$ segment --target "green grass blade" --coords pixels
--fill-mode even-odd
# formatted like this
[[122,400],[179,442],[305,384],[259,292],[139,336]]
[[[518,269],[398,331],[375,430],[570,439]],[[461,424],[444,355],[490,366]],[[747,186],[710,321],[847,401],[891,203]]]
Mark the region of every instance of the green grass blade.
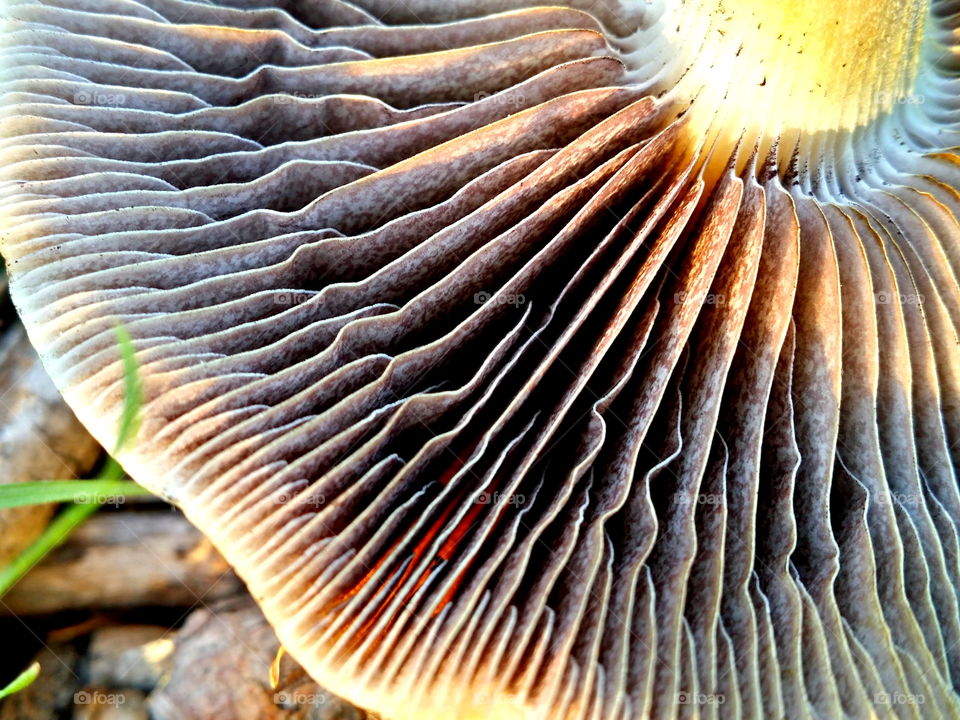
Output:
[[116,482],[122,480],[125,476],[125,472],[121,465],[111,456],[108,456],[101,470],[95,479],[99,480]]
[[46,529],[43,534],[11,563],[0,571],[0,597],[4,596],[23,576],[69,536],[71,532],[99,508],[99,504],[93,503],[84,505],[70,505],[57,516]]
[[139,369],[132,340],[127,330],[119,324],[115,329],[115,333],[121,356],[124,374],[124,405],[119,427],[115,453],[127,445],[135,436],[139,426],[139,412],[142,402],[142,389],[139,373]]
[[112,504],[116,498],[151,496],[149,491],[133,481],[108,478],[99,478],[92,480],[54,480],[18,483],[0,486],[0,509],[18,507],[37,504],[73,502],[79,504]]
[[[70,502],[74,503],[60,512],[39,538],[25,550],[9,565],[0,571],[0,598],[7,593],[26,573],[66,539],[70,533],[106,502],[115,501],[122,497],[149,495],[148,491],[132,481],[125,481],[122,467],[111,456],[95,480],[59,480],[12,484],[0,486],[0,508],[16,507],[35,504]],[[131,442],[139,429],[142,389],[133,342],[128,332],[121,326],[117,326],[115,332],[124,372],[124,405],[119,425],[114,455]]]
[[26,688],[34,682],[39,675],[41,668],[39,662],[34,662],[11,682],[6,686],[0,689],[0,700]]

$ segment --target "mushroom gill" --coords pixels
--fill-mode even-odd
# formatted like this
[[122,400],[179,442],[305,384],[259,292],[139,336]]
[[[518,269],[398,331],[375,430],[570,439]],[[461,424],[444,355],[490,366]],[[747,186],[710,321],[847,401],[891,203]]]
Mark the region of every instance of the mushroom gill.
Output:
[[146,396],[140,443],[119,458],[136,479],[180,505],[244,577],[287,648],[321,684],[389,718],[960,718],[960,285],[960,4],[955,0],[567,0],[317,0],[271,4],[266,0],[27,0],[9,4],[3,53],[2,244],[18,309],[53,378],[81,420],[109,447],[122,409],[122,370],[112,331],[121,322],[135,340]]

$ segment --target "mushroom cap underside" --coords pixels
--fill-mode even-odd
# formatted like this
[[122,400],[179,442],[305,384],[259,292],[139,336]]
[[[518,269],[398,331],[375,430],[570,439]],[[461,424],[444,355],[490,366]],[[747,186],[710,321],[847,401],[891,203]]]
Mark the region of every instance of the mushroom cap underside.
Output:
[[960,717],[960,342],[960,154],[960,2],[834,0],[803,3],[686,1],[374,0],[292,2],[163,0],[29,0],[10,4],[3,50],[2,248],[18,310],[52,377],[78,416],[104,445],[112,447],[124,404],[124,376],[113,330],[120,322],[133,339],[145,397],[137,443],[119,455],[132,477],[178,504],[236,566],[287,648],[320,683],[389,718]]

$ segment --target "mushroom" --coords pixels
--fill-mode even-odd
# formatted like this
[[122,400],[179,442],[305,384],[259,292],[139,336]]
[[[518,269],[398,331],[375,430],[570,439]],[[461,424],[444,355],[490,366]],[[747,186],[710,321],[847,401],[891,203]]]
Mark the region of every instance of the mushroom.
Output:
[[121,322],[134,339],[146,398],[139,442],[119,457],[135,478],[182,508],[244,578],[289,652],[324,686],[389,718],[960,717],[960,344],[960,155],[960,5],[954,0],[569,0],[561,7],[536,0],[319,0],[301,3],[258,0],[29,0],[12,5],[5,42],[2,248],[18,309],[52,377],[81,420],[109,447],[122,410],[123,376],[112,329]]

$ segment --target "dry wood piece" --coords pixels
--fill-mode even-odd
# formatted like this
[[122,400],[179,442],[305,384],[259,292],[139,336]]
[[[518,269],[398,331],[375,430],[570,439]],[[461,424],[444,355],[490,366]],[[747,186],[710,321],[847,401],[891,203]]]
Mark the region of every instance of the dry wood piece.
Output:
[[72,609],[124,608],[144,606],[190,606],[235,594],[242,586],[227,564],[206,539],[178,513],[167,510],[130,512],[104,512],[95,516],[72,535],[66,543],[35,568],[6,595],[0,611],[22,615],[37,615]]
[[[394,720],[463,719],[956,718],[960,715],[960,6],[958,0],[273,0],[22,0],[12,5],[3,76],[0,193],[6,224],[0,237],[17,309],[67,401],[101,442],[112,442],[123,409],[124,377],[113,327],[122,322],[134,340],[145,396],[141,436],[119,458],[133,477],[183,509],[242,577],[285,646],[318,684]],[[217,670],[203,710],[271,712],[260,692]],[[152,705],[179,720],[191,704]]]

